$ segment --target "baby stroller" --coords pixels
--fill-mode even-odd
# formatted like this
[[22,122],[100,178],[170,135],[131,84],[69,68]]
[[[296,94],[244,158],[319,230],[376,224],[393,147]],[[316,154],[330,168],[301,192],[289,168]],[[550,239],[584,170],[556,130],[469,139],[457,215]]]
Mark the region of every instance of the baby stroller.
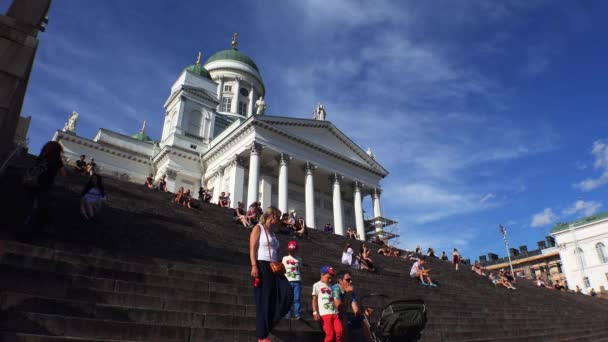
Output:
[[[387,305],[382,304],[388,301],[388,297],[381,294],[371,294],[360,299],[363,306],[366,300],[374,306],[383,308],[378,315],[371,314],[371,316],[363,315],[363,326],[369,330],[367,339],[371,342],[398,342],[416,341],[419,339],[427,321],[426,312],[426,306],[422,300],[408,300],[404,299],[391,301]],[[378,321],[374,322],[373,317],[378,317]]]

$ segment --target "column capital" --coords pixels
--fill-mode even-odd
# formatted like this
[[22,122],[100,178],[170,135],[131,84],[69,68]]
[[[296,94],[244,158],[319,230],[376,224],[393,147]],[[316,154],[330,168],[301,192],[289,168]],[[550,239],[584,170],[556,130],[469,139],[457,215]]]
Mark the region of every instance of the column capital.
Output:
[[260,144],[256,142],[253,142],[250,146],[250,150],[251,154],[260,154],[262,149],[263,149],[263,145]]
[[329,178],[332,183],[341,183],[344,177],[343,176],[343,175],[336,173],[334,173],[330,175]]
[[373,198],[380,198],[381,192],[382,194],[382,189],[378,188],[374,188],[372,192],[372,193]]
[[309,162],[306,162],[303,167],[303,169],[307,175],[309,175],[313,174],[314,170],[315,170],[319,167],[318,166],[313,164]]
[[215,170],[215,174],[219,176],[222,176],[224,173],[225,168],[224,166],[220,166]]
[[355,191],[361,191],[363,187],[365,187],[366,186],[362,183],[358,181],[354,181],[352,184],[354,192]]
[[279,165],[284,166],[288,165],[290,160],[294,158],[293,157],[285,153],[279,153],[276,157],[276,158],[279,163]]
[[237,155],[236,155],[230,160],[229,165],[239,167],[244,167],[245,165],[245,160],[244,158]]

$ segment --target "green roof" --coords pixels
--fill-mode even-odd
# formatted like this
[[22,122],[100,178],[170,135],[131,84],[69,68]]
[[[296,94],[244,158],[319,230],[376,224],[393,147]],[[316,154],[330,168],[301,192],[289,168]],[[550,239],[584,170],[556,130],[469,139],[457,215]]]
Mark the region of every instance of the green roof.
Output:
[[211,79],[211,77],[208,71],[200,64],[195,64],[190,66],[189,66],[184,69],[194,73],[205,78]]
[[570,222],[556,224],[551,230],[550,234],[554,234],[568,229],[577,227],[592,223],[608,218],[608,211],[590,216]]
[[138,140],[146,142],[151,141],[153,141],[149,136],[144,133],[138,133],[131,136],[131,137]]
[[258,68],[254,61],[248,56],[237,49],[233,48],[234,49],[223,50],[216,53],[209,57],[205,63],[206,64],[210,63],[214,61],[223,60],[232,60],[239,61],[246,64],[250,66],[259,72]]

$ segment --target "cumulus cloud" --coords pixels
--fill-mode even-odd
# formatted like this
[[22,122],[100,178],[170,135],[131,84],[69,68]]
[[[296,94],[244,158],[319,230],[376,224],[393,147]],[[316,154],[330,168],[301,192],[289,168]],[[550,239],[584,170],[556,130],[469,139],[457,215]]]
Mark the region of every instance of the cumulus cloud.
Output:
[[590,191],[600,187],[604,185],[608,184],[608,146],[606,141],[600,140],[596,140],[593,145],[592,152],[591,152],[595,159],[594,166],[595,170],[600,170],[601,173],[599,177],[586,179],[576,184],[576,187],[583,191]]
[[581,214],[584,216],[590,216],[598,212],[602,204],[598,202],[592,201],[588,201],[578,200],[569,207],[563,211],[563,214],[568,215]]
[[531,225],[533,227],[540,227],[548,225],[553,223],[557,220],[558,216],[555,214],[551,208],[546,208],[541,212],[533,215]]

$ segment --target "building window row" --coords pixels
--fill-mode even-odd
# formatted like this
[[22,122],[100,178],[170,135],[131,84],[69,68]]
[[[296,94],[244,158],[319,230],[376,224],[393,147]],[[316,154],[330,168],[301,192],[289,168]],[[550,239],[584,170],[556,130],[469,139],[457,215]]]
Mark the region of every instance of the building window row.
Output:
[[[608,263],[608,254],[607,254],[605,245],[601,242],[600,242],[595,245],[596,253],[597,253],[599,262],[603,264],[604,263]],[[579,247],[577,247],[574,253],[577,257],[578,266],[581,268],[585,268],[586,267],[586,263],[583,250]]]

